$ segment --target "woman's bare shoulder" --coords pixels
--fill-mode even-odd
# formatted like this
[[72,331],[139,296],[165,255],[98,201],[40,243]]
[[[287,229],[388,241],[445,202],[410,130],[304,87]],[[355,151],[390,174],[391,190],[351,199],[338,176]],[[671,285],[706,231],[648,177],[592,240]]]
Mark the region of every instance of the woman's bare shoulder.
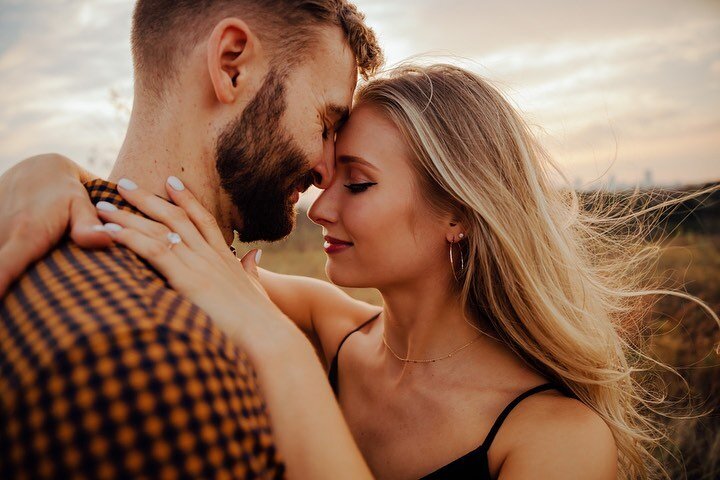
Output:
[[599,414],[579,400],[556,393],[546,392],[529,397],[519,404],[503,425],[504,434],[498,434],[499,449],[503,450],[503,458],[499,474],[501,479],[526,478],[549,478],[564,479],[578,478],[602,480],[616,478],[617,458],[617,449],[611,429]]
[[313,321],[328,362],[335,356],[341,342],[345,336],[382,312],[381,307],[356,299],[352,297],[335,285],[329,284],[335,291],[324,296],[320,303],[324,304],[322,308],[317,309]]
[[314,278],[289,276],[294,284],[298,299],[302,302],[311,305],[310,320],[310,329],[316,333],[328,362],[332,359],[343,337],[382,311],[381,307],[354,298],[338,286],[326,281]]

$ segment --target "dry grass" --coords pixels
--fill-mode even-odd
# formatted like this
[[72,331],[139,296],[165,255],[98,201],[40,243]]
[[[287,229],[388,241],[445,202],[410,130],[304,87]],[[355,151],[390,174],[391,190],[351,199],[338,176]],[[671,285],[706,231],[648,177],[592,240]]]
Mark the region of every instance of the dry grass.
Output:
[[[653,334],[650,345],[653,356],[677,369],[682,378],[666,373],[660,377],[667,385],[669,405],[676,404],[678,416],[707,413],[697,418],[681,419],[666,419],[669,435],[666,447],[671,451],[659,453],[672,478],[712,480],[720,478],[720,358],[714,349],[720,341],[720,330],[715,322],[695,304],[668,296],[658,301],[648,322]],[[657,274],[670,279],[690,293],[706,301],[715,312],[720,311],[720,236],[686,234],[671,240],[663,252]]]

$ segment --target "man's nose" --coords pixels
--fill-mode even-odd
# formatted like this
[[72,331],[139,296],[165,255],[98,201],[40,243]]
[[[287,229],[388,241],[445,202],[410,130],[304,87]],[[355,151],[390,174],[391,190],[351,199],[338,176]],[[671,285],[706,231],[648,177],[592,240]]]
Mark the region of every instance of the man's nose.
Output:
[[323,159],[313,168],[313,184],[320,189],[327,189],[331,183],[335,172],[335,168],[334,149],[330,149],[330,152],[323,155]]

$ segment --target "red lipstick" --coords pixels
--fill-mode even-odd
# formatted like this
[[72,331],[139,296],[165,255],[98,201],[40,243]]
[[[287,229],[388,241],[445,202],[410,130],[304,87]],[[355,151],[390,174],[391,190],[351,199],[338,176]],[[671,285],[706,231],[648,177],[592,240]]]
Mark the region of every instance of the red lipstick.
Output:
[[338,253],[347,249],[354,245],[353,243],[342,240],[329,236],[324,237],[325,242],[324,245],[324,249],[327,254],[331,254]]

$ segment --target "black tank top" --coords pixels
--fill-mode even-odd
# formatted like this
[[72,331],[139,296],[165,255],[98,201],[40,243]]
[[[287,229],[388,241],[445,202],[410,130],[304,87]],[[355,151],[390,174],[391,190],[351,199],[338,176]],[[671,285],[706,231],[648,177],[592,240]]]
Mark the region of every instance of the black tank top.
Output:
[[[547,383],[535,387],[524,392],[510,402],[497,418],[482,444],[479,447],[435,471],[425,476],[420,480],[462,480],[466,479],[481,480],[491,480],[487,454],[491,444],[505,419],[516,406],[524,399],[534,394],[553,389],[565,393],[565,389],[552,383]],[[378,314],[347,334],[341,342],[331,364],[328,376],[331,385],[336,397],[339,397],[338,370],[338,357],[342,346],[350,335],[361,329],[366,325],[376,319],[381,314]]]

